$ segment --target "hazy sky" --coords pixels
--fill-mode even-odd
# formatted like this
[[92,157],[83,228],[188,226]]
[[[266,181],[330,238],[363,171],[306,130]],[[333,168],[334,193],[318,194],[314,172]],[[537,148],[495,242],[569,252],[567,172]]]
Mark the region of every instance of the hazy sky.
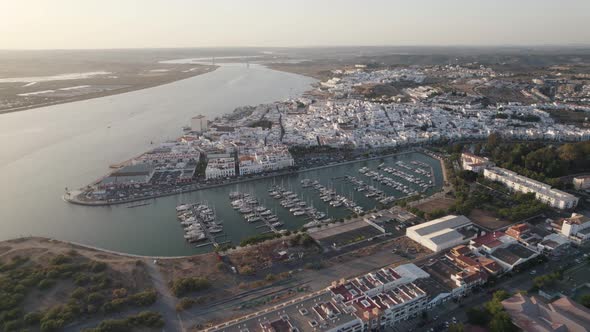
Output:
[[0,48],[7,49],[175,47],[240,46],[308,46],[336,45],[487,45],[512,44],[590,44],[590,0],[295,0],[0,0]]

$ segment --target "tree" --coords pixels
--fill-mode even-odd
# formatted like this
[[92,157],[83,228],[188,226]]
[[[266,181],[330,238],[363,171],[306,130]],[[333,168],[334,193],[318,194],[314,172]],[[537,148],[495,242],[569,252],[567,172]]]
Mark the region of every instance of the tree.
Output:
[[588,308],[590,308],[590,294],[587,294],[580,297],[580,300],[579,303]]
[[511,297],[511,294],[504,290],[497,290],[493,295],[493,300],[496,301],[500,302],[505,300]]
[[474,308],[470,308],[466,311],[468,322],[471,324],[480,326],[484,326],[488,323],[489,319],[488,314],[484,311],[480,309]]
[[455,323],[450,325],[448,331],[451,332],[464,332],[465,329],[464,328],[463,324],[459,323]]
[[516,327],[512,323],[510,317],[507,313],[502,311],[494,315],[492,319],[489,324],[489,330],[492,332],[506,332],[517,331]]
[[494,300],[487,302],[484,306],[487,311],[492,315],[494,316],[498,314],[504,310],[502,305],[500,301]]

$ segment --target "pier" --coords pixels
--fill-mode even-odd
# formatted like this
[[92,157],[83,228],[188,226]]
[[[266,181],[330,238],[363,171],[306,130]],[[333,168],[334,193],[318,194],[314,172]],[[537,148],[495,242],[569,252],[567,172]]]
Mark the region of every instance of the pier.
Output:
[[282,232],[277,228],[283,225],[274,214],[268,209],[265,206],[261,205],[257,199],[252,197],[248,194],[236,192],[234,193],[230,193],[230,199],[234,199],[231,203],[233,207],[241,212],[247,222],[252,223],[263,221],[264,225],[259,225],[255,227],[258,229],[267,227],[270,232],[277,234]]
[[195,245],[197,248],[211,245],[216,248],[223,244],[227,243],[232,241],[226,241],[220,244],[217,240],[218,235],[213,234],[223,231],[223,227],[217,223],[216,217],[214,212],[207,204],[201,203],[196,203],[194,204],[189,204],[181,205],[176,208],[178,218],[185,231],[185,235],[184,238],[191,243],[207,240],[207,242]]

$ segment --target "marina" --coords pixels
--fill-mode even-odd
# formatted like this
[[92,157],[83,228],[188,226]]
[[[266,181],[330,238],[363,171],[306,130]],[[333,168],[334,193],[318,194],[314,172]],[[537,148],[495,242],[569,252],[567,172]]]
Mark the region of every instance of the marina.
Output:
[[277,233],[282,233],[283,231],[278,229],[284,224],[280,222],[278,217],[270,210],[260,203],[257,199],[246,193],[234,192],[230,192],[229,197],[233,208],[241,213],[246,221],[251,224],[254,223],[262,223],[263,225],[256,226],[257,229],[263,228],[267,228],[268,232]]
[[[402,160],[405,165],[413,169],[426,168],[410,162],[419,161],[431,166],[433,171],[434,186],[426,188],[425,194],[434,193],[442,184],[442,173],[439,161],[421,153],[412,152],[371,160],[366,160],[289,174],[222,186],[155,200],[158,205],[171,203],[176,206],[185,202],[209,202],[215,209],[216,218],[223,221],[223,233],[232,245],[237,245],[244,239],[260,234],[273,231],[269,224],[280,222],[274,226],[274,232],[311,228],[343,219],[355,213],[353,208],[338,203],[330,204],[334,198],[339,196],[352,201],[364,211],[372,210],[380,204],[377,196],[365,195],[371,191],[361,189],[359,179],[353,180],[352,174],[356,174],[363,167],[376,171],[381,164],[381,168],[401,168],[395,163]],[[403,198],[406,194],[372,179],[362,179],[363,186],[374,187],[374,193],[382,192],[382,196],[393,200]],[[425,189],[416,183],[396,179],[416,193]],[[203,252],[211,250],[213,246],[195,247],[195,244],[187,243],[192,252]],[[426,175],[416,174],[426,183],[430,178]],[[182,241],[183,233],[176,236],[177,241]],[[409,170],[401,167],[404,172],[412,174]],[[144,208],[149,209],[154,205]]]

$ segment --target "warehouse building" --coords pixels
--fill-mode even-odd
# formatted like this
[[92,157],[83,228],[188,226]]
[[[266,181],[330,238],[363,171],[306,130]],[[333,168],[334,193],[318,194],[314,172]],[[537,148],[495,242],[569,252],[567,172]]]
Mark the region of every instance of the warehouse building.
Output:
[[410,227],[406,229],[406,235],[411,239],[431,250],[437,252],[462,244],[468,241],[476,235],[472,222],[464,216],[449,215],[444,217],[414,226]]

